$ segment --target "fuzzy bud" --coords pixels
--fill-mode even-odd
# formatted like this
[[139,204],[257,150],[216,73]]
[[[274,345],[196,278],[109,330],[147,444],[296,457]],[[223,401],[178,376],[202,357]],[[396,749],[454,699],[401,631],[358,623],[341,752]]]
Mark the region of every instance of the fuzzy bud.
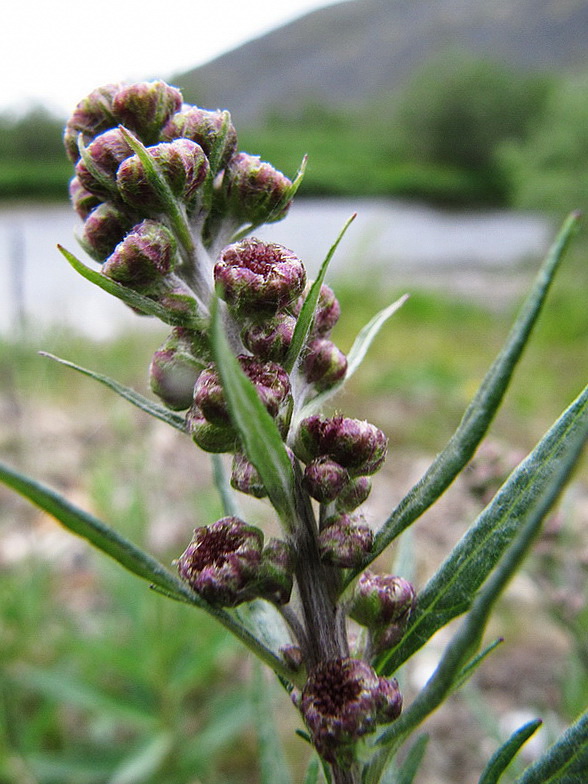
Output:
[[372,485],[371,480],[365,476],[359,476],[351,479],[338,495],[336,499],[336,507],[339,512],[349,512],[354,510],[366,501],[370,493]]
[[201,412],[194,403],[186,415],[186,429],[197,446],[207,452],[214,453],[221,453],[234,452],[239,446],[239,442],[238,437],[234,429],[228,424],[220,425],[211,423],[203,416]]
[[214,267],[214,275],[217,291],[230,307],[242,317],[249,317],[255,321],[284,308],[304,290],[306,276],[303,264],[292,252],[280,245],[273,243],[268,243],[252,238],[227,246],[222,252],[219,260]]
[[293,574],[295,563],[293,548],[281,539],[271,538],[263,551],[257,591],[260,597],[278,605],[284,605],[289,602],[293,586]]
[[380,678],[366,662],[350,658],[337,658],[322,662],[313,668],[297,702],[318,753],[329,763],[350,767],[354,759],[356,741],[375,730],[378,723],[388,723],[400,716],[402,700],[396,680]]
[[360,577],[355,588],[349,615],[360,624],[375,630],[384,628],[394,623],[407,620],[415,605],[416,595],[413,587],[405,578],[388,575],[381,575],[366,571]]
[[328,389],[344,379],[347,369],[347,358],[331,341],[325,338],[316,338],[307,345],[303,363],[303,371],[306,379],[321,391]]
[[79,103],[67,123],[64,135],[64,143],[68,157],[75,164],[80,158],[78,139],[81,135],[84,144],[88,144],[93,138],[104,131],[114,127],[118,124],[113,108],[113,99],[121,88],[116,84],[108,84],[93,91]]
[[236,453],[233,458],[231,478],[230,481],[232,487],[239,491],[253,496],[257,498],[261,498],[266,496],[267,492],[259,474],[254,465],[241,453]]
[[285,217],[291,202],[290,195],[293,183],[280,172],[258,157],[240,152],[229,161],[225,171],[228,199],[233,211],[238,217],[255,225],[275,222]]
[[261,530],[247,524],[237,517],[225,517],[209,526],[196,528],[191,542],[177,561],[177,565],[180,576],[203,598],[212,605],[218,606],[233,607],[255,597],[255,586],[259,573],[264,536]]
[[[326,337],[336,324],[340,316],[341,310],[339,303],[332,289],[325,284],[322,284],[320,289],[319,296],[315,310],[311,333],[314,336]],[[308,291],[305,291],[303,295],[294,303],[289,307],[294,316],[298,317],[300,313]]]
[[85,220],[93,209],[94,209],[102,202],[99,198],[85,189],[82,185],[77,177],[73,177],[69,184],[69,193],[73,208],[80,217]]
[[110,203],[106,202],[98,205],[88,216],[85,222],[80,240],[83,247],[90,256],[97,261],[104,262],[114,251],[134,224],[133,218]]
[[95,138],[87,148],[84,158],[77,163],[75,171],[78,178],[84,188],[91,193],[105,199],[111,198],[116,192],[116,179],[117,171],[122,162],[133,155],[133,151],[120,129],[116,128],[104,132]]
[[137,134],[145,144],[151,144],[158,140],[162,127],[174,112],[178,111],[182,104],[182,96],[180,91],[162,81],[142,82],[123,87],[115,94],[113,101],[113,108],[122,125]]
[[311,461],[305,468],[302,485],[312,497],[321,503],[328,503],[335,500],[349,481],[349,475],[346,469],[327,456],[322,456]]
[[277,362],[284,361],[293,337],[296,321],[294,317],[286,313],[280,313],[261,322],[255,322],[245,327],[241,334],[244,345],[259,359],[263,361],[270,360]]
[[324,563],[341,568],[355,568],[361,566],[366,556],[370,553],[373,542],[373,532],[366,524],[362,524],[349,515],[344,514],[338,517],[329,518],[325,523],[325,527],[319,535],[318,541],[320,554]]
[[149,374],[151,389],[171,410],[185,410],[191,406],[193,398],[193,389],[204,363],[194,355],[192,336],[182,328],[175,328],[165,342],[154,354],[149,367]]
[[176,257],[176,242],[174,236],[163,224],[150,220],[144,220],[134,228],[116,248],[101,269],[105,275],[123,284],[145,293],[165,276],[170,274],[174,268]]
[[197,143],[201,147],[208,158],[218,161],[216,168],[218,170],[222,169],[237,150],[237,134],[227,112],[218,111],[214,112],[205,110],[195,106],[191,106],[176,113],[169,119],[162,132],[162,138],[169,141],[174,139],[185,138]]

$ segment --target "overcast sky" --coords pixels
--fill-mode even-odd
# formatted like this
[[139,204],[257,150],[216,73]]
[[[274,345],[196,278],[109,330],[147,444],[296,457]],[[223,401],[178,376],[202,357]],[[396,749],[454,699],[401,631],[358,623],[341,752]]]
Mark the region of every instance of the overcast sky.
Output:
[[100,84],[146,78],[164,78],[203,63],[245,42],[308,12],[334,3],[339,0],[162,0],[40,0],[11,0],[2,14],[2,44],[0,48],[0,111],[13,108],[21,110],[34,101],[41,102],[64,115],[70,112],[81,98]]

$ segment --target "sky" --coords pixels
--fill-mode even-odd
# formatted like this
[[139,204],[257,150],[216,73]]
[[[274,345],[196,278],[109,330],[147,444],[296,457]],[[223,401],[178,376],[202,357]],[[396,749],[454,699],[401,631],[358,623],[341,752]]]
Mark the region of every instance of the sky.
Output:
[[13,0],[3,14],[0,53],[0,112],[8,110],[25,111],[33,102],[41,103],[65,117],[84,96],[97,86],[112,82],[168,77],[209,61],[247,41],[315,9],[334,4],[338,0],[172,0],[81,0]]

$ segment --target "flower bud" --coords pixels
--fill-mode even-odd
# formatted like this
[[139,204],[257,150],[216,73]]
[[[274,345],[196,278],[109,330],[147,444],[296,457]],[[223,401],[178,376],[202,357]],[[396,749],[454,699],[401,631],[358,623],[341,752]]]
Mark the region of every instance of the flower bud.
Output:
[[176,562],[180,576],[203,598],[212,605],[218,606],[233,607],[255,597],[255,585],[259,573],[264,536],[261,530],[246,523],[237,517],[225,517],[209,526],[195,528],[192,540],[184,552]]
[[227,246],[222,252],[219,260],[214,267],[214,276],[218,294],[226,301],[230,308],[241,316],[257,320],[284,308],[301,293],[305,284],[306,276],[303,264],[292,252],[280,245],[273,243],[268,243],[252,238]]
[[[314,336],[326,337],[338,321],[341,311],[339,303],[332,289],[325,284],[322,284],[320,289],[319,296],[315,310],[311,333]],[[308,291],[305,291],[296,302],[289,307],[294,316],[298,317],[300,313]]]
[[201,146],[209,160],[213,159],[217,160],[217,171],[223,168],[237,150],[237,134],[229,116],[225,130],[225,119],[229,113],[218,111],[208,111],[195,106],[191,106],[174,114],[167,122],[162,132],[162,138],[169,141],[179,138],[189,139]]
[[351,479],[338,495],[336,499],[336,509],[340,512],[349,512],[354,510],[366,501],[369,495],[372,485],[371,480],[365,476],[359,476]]
[[265,547],[262,554],[262,561],[258,581],[257,592],[260,597],[278,605],[284,605],[289,602],[293,586],[293,574],[295,563],[294,554],[291,546],[280,539],[272,538]]
[[182,96],[180,91],[162,81],[136,83],[121,88],[113,98],[113,108],[122,125],[136,133],[145,144],[152,144],[158,140],[162,128],[173,113],[179,110],[182,104]]
[[360,577],[354,591],[350,612],[350,616],[360,624],[375,630],[382,629],[392,624],[401,621],[406,622],[415,605],[416,595],[413,587],[405,578],[388,575],[380,575],[366,570]]
[[230,453],[235,451],[239,446],[239,442],[238,437],[235,431],[229,424],[219,425],[208,422],[194,403],[186,415],[186,429],[197,446],[207,452],[216,453]]
[[312,497],[321,503],[328,503],[335,500],[349,481],[349,475],[346,469],[327,456],[323,456],[314,459],[306,467],[303,478],[303,486]]
[[260,157],[238,152],[229,162],[225,171],[228,201],[233,211],[238,217],[255,225],[275,222],[285,217],[291,203],[289,196],[292,186],[291,181],[268,163],[262,162]]
[[288,667],[294,672],[299,672],[302,668],[304,662],[302,650],[299,646],[290,644],[282,646],[279,651]]
[[[146,148],[158,166],[173,194],[181,200],[188,201],[193,197],[197,189],[205,179],[208,169],[208,162],[200,146],[188,139],[179,139],[172,142],[167,142]],[[134,208],[152,211],[164,211],[167,207],[157,184],[146,170],[138,155],[133,155],[122,163],[117,174],[117,186],[125,202]]]
[[72,163],[76,163],[80,157],[78,139],[81,134],[84,144],[87,144],[100,133],[116,126],[118,122],[113,109],[113,99],[120,89],[120,85],[114,84],[108,84],[93,91],[78,104],[66,126],[64,136],[64,143],[67,154]]
[[78,178],[85,189],[95,195],[106,199],[111,198],[116,191],[116,177],[117,171],[122,162],[133,155],[133,151],[120,129],[116,128],[104,132],[95,138],[87,148],[85,159],[78,161],[75,171]]
[[113,279],[136,290],[148,293],[150,288],[173,270],[175,264],[177,246],[173,234],[162,224],[152,220],[144,220],[133,229],[117,246],[102,268],[103,273]]
[[181,328],[176,328],[161,347],[154,354],[149,367],[150,386],[153,392],[172,410],[185,410],[191,406],[193,398],[193,388],[203,366],[203,362],[196,358],[192,350],[191,341],[187,331]]
[[375,730],[378,723],[388,723],[399,717],[402,706],[402,699],[395,679],[380,678],[366,662],[351,658],[337,658],[321,662],[313,668],[298,700],[298,705],[318,753],[328,762],[347,768],[353,763],[356,741]]
[[256,358],[263,361],[269,360],[280,362],[285,359],[290,345],[296,324],[296,318],[286,313],[280,313],[259,323],[255,322],[245,327],[241,334],[244,345],[254,354]]
[[99,198],[85,189],[82,185],[77,177],[73,177],[69,184],[69,193],[73,208],[80,217],[85,220],[93,209],[98,206],[101,202]]
[[97,261],[104,262],[112,253],[135,223],[133,218],[110,203],[106,202],[98,205],[88,216],[85,222],[80,240],[83,247],[90,256]]
[[331,341],[325,338],[315,338],[307,346],[303,362],[303,371],[306,379],[321,391],[332,387],[344,378],[347,371],[347,357]]
[[370,553],[373,542],[373,531],[365,524],[360,524],[355,518],[345,514],[338,517],[330,518],[325,522],[325,527],[319,535],[318,541],[320,554],[324,563],[341,568],[355,568],[361,566],[366,556]]
[[267,492],[259,474],[254,465],[241,453],[236,453],[233,458],[231,478],[230,481],[232,487],[239,491],[253,496],[257,498],[261,498],[266,496]]

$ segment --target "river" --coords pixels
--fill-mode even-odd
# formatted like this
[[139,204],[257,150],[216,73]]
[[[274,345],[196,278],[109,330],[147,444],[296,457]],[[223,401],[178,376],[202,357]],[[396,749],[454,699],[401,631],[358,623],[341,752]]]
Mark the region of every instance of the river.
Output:
[[[383,284],[406,289],[427,287],[444,290],[457,297],[473,297],[498,309],[520,295],[549,244],[555,227],[541,215],[509,211],[445,211],[421,204],[390,200],[358,199],[298,199],[283,222],[264,227],[256,235],[288,246],[303,259],[312,277],[350,214],[358,212],[331,264],[329,279],[336,282],[338,277],[365,276],[371,270]],[[0,332],[4,334],[25,324],[33,325],[37,331],[56,323],[65,327],[69,325],[98,338],[110,338],[128,325],[137,324],[137,317],[123,305],[76,274],[55,247],[60,243],[87,261],[74,238],[82,224],[68,205],[16,205],[0,207]]]

